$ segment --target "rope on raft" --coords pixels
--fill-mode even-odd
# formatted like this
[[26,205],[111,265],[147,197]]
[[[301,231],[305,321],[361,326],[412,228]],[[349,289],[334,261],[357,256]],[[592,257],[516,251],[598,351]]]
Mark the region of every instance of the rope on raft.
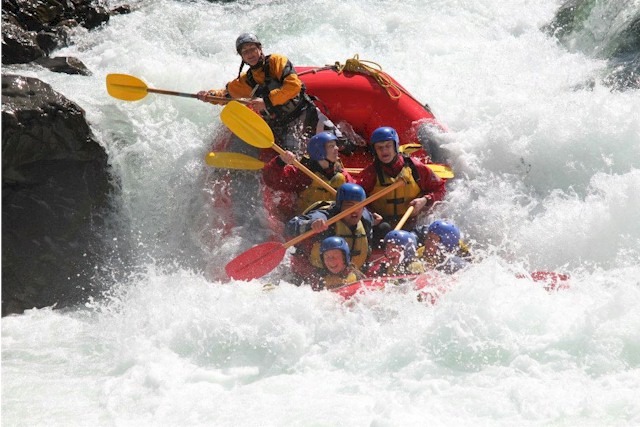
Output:
[[346,72],[363,74],[372,77],[380,86],[384,88],[391,99],[399,99],[404,93],[419,104],[422,104],[403,88],[395,82],[387,73],[383,71],[381,65],[373,61],[363,60],[359,59],[359,54],[355,54],[353,58],[347,59],[344,65],[337,60],[334,65],[329,65],[300,73],[302,75],[309,73],[315,73],[326,70],[334,70],[339,74]]
[[345,71],[356,73],[364,74],[372,77],[380,86],[384,88],[388,95],[393,99],[399,99],[402,95],[403,91],[397,84],[393,82],[392,78],[382,70],[382,68],[378,63],[371,61],[359,59],[359,54],[355,54],[353,58],[347,59],[344,65],[342,65],[337,61],[335,65],[339,75]]

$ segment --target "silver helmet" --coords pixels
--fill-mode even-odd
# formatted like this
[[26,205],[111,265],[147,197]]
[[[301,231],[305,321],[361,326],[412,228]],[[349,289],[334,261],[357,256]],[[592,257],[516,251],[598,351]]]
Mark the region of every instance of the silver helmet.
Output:
[[261,47],[261,43],[255,34],[251,33],[241,33],[236,40],[236,49],[239,55],[241,52],[241,48],[243,44],[248,43],[254,43]]

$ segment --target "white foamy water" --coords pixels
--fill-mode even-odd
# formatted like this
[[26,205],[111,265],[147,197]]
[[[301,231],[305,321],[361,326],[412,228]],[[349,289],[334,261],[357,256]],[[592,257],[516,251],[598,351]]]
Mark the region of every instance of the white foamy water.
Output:
[[[58,53],[78,56],[94,73],[92,77],[72,76],[21,66],[6,69],[41,78],[83,107],[98,139],[105,146],[122,188],[122,222],[133,231],[138,271],[129,280],[113,284],[106,297],[71,310],[40,309],[2,319],[2,425],[305,425],[391,426],[406,425],[640,425],[640,158],[640,95],[637,91],[613,92],[597,83],[592,91],[580,88],[600,75],[606,63],[568,50],[539,30],[552,19],[558,3],[550,0],[535,2],[310,1],[303,4],[288,1],[232,3],[141,1],[133,14],[114,17],[105,29],[77,34],[76,44]],[[222,266],[245,244],[240,237],[225,239],[212,227],[218,214],[210,204],[219,194],[211,189],[216,176],[202,161],[218,129],[220,108],[183,98],[150,95],[135,104],[110,98],[105,89],[105,74],[119,72],[137,76],[152,87],[188,92],[221,86],[237,74],[239,60],[232,46],[237,34],[247,29],[259,33],[267,52],[282,52],[297,65],[325,65],[353,57],[375,61],[432,109],[449,130],[440,143],[457,176],[436,215],[454,220],[482,256],[482,261],[460,275],[437,306],[426,306],[405,295],[390,292],[366,295],[358,304],[344,305],[337,296],[283,283],[270,293],[261,291],[267,280],[226,284],[208,281],[202,269]],[[572,275],[570,290],[551,293],[515,274],[535,270],[559,271]]]

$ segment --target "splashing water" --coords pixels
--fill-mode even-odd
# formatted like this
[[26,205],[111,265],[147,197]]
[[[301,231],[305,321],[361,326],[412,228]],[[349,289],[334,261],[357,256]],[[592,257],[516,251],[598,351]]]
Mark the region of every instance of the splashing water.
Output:
[[[2,418],[5,425],[472,425],[631,425],[640,423],[640,311],[640,96],[637,90],[613,92],[597,81],[591,90],[579,89],[606,67],[606,61],[566,49],[541,29],[554,19],[557,1],[524,2],[372,1],[250,2],[159,1],[136,1],[134,13],[115,17],[101,30],[76,34],[74,45],[58,53],[79,57],[94,73],[92,77],[68,76],[25,65],[6,67],[8,71],[39,77],[82,106],[122,185],[120,220],[132,230],[138,268],[127,281],[115,282],[104,298],[69,310],[35,309],[2,320]],[[203,159],[219,129],[219,108],[188,99],[151,95],[133,104],[108,97],[104,85],[105,74],[119,72],[135,75],[152,87],[191,92],[222,86],[236,75],[240,63],[232,45],[238,33],[249,30],[258,33],[267,52],[283,52],[297,65],[321,65],[344,61],[356,54],[379,63],[419,100],[429,103],[439,120],[450,128],[440,145],[458,178],[450,183],[446,201],[433,216],[454,220],[481,255],[482,260],[450,282],[451,290],[433,307],[392,292],[366,294],[356,304],[345,304],[336,296],[282,283],[269,293],[262,290],[268,280],[226,284],[208,281],[203,272],[212,265],[223,265],[246,245],[240,229],[227,239],[215,228],[221,212],[213,206],[221,200],[220,173],[206,169]],[[570,290],[552,293],[515,274],[539,269],[567,272],[572,276]]]

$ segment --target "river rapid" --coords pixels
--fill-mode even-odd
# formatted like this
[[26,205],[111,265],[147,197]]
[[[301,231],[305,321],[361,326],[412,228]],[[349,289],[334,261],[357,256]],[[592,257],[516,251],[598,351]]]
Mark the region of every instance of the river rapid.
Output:
[[[640,425],[640,128],[640,93],[637,89],[613,90],[601,82],[608,65],[593,45],[583,50],[563,44],[543,30],[554,18],[559,1],[335,1],[331,0],[230,2],[140,0],[131,14],[113,17],[107,26],[91,32],[79,30],[72,46],[55,53],[79,57],[94,74],[89,77],[64,75],[24,64],[5,69],[40,78],[83,107],[94,132],[107,151],[121,189],[114,220],[131,233],[132,243],[129,279],[112,282],[102,297],[70,310],[36,309],[2,319],[2,424],[8,426],[167,425],[265,426]],[[257,32],[267,52],[285,53],[295,65],[324,65],[354,57],[375,61],[421,101],[428,103],[449,132],[439,137],[443,155],[458,177],[449,184],[446,200],[432,216],[455,221],[482,260],[460,274],[451,290],[433,307],[394,291],[366,294],[356,304],[344,304],[338,296],[282,282],[273,291],[262,291],[269,279],[224,284],[210,274],[252,243],[242,236],[260,230],[239,230],[225,238],[215,227],[218,172],[207,169],[203,159],[220,128],[219,107],[184,98],[152,95],[132,104],[109,97],[104,84],[106,73],[124,73],[139,77],[152,87],[188,92],[221,87],[237,74],[240,63],[232,45],[239,32]],[[571,289],[551,293],[516,274],[537,270],[557,271],[571,275]],[[584,28],[612,25],[606,14],[592,16],[581,32],[580,46],[588,45]],[[620,11],[615,25],[639,7],[636,1],[613,1]]]

